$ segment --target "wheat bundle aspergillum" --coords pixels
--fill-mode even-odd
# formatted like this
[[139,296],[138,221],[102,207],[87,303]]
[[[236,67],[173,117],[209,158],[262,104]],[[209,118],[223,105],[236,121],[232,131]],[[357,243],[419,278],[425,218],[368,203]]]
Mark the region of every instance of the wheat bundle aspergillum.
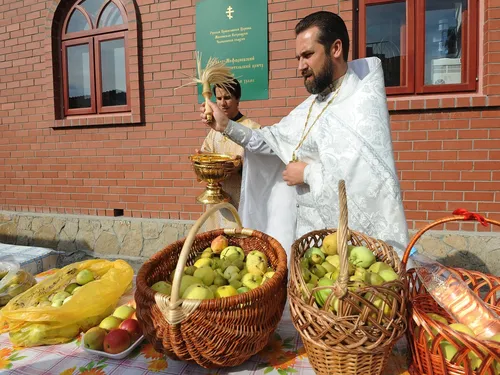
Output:
[[177,88],[176,89],[190,85],[197,84],[202,84],[202,94],[205,99],[205,114],[209,122],[212,121],[212,116],[213,112],[211,108],[208,104],[212,95],[211,89],[211,85],[216,85],[221,87],[227,91],[234,78],[230,68],[226,66],[225,62],[213,57],[210,57],[204,69],[201,67],[201,53],[197,51],[196,53],[197,71],[197,77],[187,76],[191,81]]

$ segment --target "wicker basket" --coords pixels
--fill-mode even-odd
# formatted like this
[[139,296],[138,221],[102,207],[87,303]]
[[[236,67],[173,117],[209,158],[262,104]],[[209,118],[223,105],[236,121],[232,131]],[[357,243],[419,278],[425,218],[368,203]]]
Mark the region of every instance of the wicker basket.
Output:
[[[156,254],[142,266],[137,275],[135,299],[137,304],[137,315],[146,337],[153,345],[155,349],[173,359],[194,362],[206,368],[229,367],[239,365],[263,349],[280,321],[286,300],[287,271],[287,260],[285,251],[276,240],[259,231],[241,228],[241,223],[235,208],[226,202],[212,207],[197,221],[185,239],[175,242]],[[212,240],[221,234],[225,234],[229,241],[229,245],[239,246],[247,253],[253,250],[259,250],[265,253],[275,273],[265,284],[246,293],[231,297],[206,300],[185,300],[179,299],[180,276],[185,266],[193,264],[196,256],[209,246]],[[222,229],[196,234],[207,218],[215,212],[224,208],[229,208],[239,225],[240,229]],[[165,280],[174,269],[176,270],[172,286],[172,293],[171,297],[153,291],[150,286],[159,280]]]
[[[452,330],[451,328],[430,318],[426,313],[436,313],[446,318],[450,322],[454,321],[439,304],[430,295],[420,281],[415,269],[410,269],[407,274],[407,279],[409,291],[409,313],[411,314],[407,333],[412,359],[409,370],[411,375],[498,375],[500,371],[500,344],[492,341],[478,340],[466,334]],[[462,278],[476,294],[489,304],[500,315],[500,277],[459,268],[448,268]],[[462,213],[435,221],[418,232],[411,240],[405,252],[403,259],[404,265],[408,261],[411,250],[420,237],[427,231],[436,226],[447,222],[456,221],[475,220],[500,226],[500,222],[494,221],[464,210],[458,210],[454,213]],[[457,349],[457,353],[450,361],[446,360],[440,344],[445,339]],[[476,355],[481,362],[481,366],[473,370],[471,358],[475,359]],[[496,370],[493,361],[498,361],[499,365]]]
[[[338,233],[338,249],[340,257],[340,275],[335,285],[328,287],[316,287],[310,293],[302,276],[300,262],[304,253],[312,246],[319,247],[324,237],[336,231],[332,229],[320,230],[308,233],[296,241],[292,247],[291,272],[288,293],[293,324],[300,334],[309,358],[310,362],[317,374],[326,375],[340,374],[345,375],[381,375],[396,341],[403,336],[407,326],[406,314],[407,294],[404,283],[405,271],[395,251],[385,243],[354,231],[347,231],[347,201],[344,181],[339,182],[340,215]],[[362,245],[372,250],[378,260],[389,264],[399,275],[400,279],[378,286],[366,286],[354,292],[348,290],[348,272],[347,241],[350,233],[351,244],[358,246]],[[321,289],[328,289],[332,291],[322,308],[318,307],[312,294]],[[391,308],[388,313],[373,304],[374,298],[380,298]],[[337,314],[329,310],[334,305],[333,296],[338,296]],[[374,297],[369,300],[365,297],[368,292]]]

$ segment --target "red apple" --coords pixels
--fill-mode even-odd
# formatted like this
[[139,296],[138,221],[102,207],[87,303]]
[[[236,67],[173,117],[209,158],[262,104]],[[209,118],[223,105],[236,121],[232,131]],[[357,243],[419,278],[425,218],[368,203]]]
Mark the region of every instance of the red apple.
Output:
[[104,351],[111,354],[117,354],[122,352],[128,348],[131,344],[131,338],[127,330],[118,328],[112,330],[108,333],[104,339]]
[[132,342],[135,342],[142,334],[142,330],[137,320],[130,318],[125,320],[120,324],[119,328],[125,330],[130,334]]

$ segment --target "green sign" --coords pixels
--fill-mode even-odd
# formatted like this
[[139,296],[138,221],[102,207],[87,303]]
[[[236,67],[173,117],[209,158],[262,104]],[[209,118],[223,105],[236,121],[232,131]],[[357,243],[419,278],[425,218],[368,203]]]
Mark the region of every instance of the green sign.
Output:
[[[196,6],[196,49],[202,53],[202,67],[204,67],[211,56],[226,62],[227,66],[231,67],[235,77],[240,83],[242,87],[242,95],[241,100],[253,100],[268,99],[268,23],[267,0],[199,0]],[[199,87],[199,101],[202,102],[201,87]]]

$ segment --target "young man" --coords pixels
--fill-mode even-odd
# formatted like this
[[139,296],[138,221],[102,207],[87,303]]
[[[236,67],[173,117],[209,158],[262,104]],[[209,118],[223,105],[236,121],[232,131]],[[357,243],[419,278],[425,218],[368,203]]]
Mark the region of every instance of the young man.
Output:
[[[361,59],[348,63],[349,38],[345,24],[339,16],[333,13],[322,11],[309,15],[296,25],[296,54],[299,71],[304,78],[304,85],[311,95],[276,125],[257,130],[247,129],[231,121],[220,111],[214,109],[214,121],[207,123],[205,116],[201,114],[203,122],[245,147],[247,151],[247,175],[242,178],[252,182],[255,170],[251,165],[263,155],[277,155],[274,165],[268,161],[265,167],[268,172],[266,183],[255,186],[243,196],[240,208],[244,225],[264,231],[277,238],[287,250],[293,241],[311,230],[338,227],[338,180],[345,179],[348,198],[349,228],[386,241],[401,252],[408,242],[408,234],[393,154],[382,67],[379,58]],[[258,204],[257,196],[263,196],[261,190],[266,188],[270,198],[259,205],[258,213],[245,214],[246,202]]]
[[[260,125],[244,116],[239,112],[239,104],[241,96],[241,86],[235,78],[233,82],[230,86],[229,84],[227,92],[223,87],[214,86],[213,90],[216,100],[216,105],[226,117],[239,124],[250,129],[259,129]],[[227,154],[244,156],[244,148],[229,139],[220,133],[211,129],[204,141],[201,148],[201,152]],[[230,202],[238,209],[240,198],[241,183],[242,177],[241,173],[235,171],[227,180],[222,183],[224,189],[230,196]],[[209,218],[205,226],[205,230],[231,227],[235,226],[232,216],[229,212],[224,212],[216,214]]]

